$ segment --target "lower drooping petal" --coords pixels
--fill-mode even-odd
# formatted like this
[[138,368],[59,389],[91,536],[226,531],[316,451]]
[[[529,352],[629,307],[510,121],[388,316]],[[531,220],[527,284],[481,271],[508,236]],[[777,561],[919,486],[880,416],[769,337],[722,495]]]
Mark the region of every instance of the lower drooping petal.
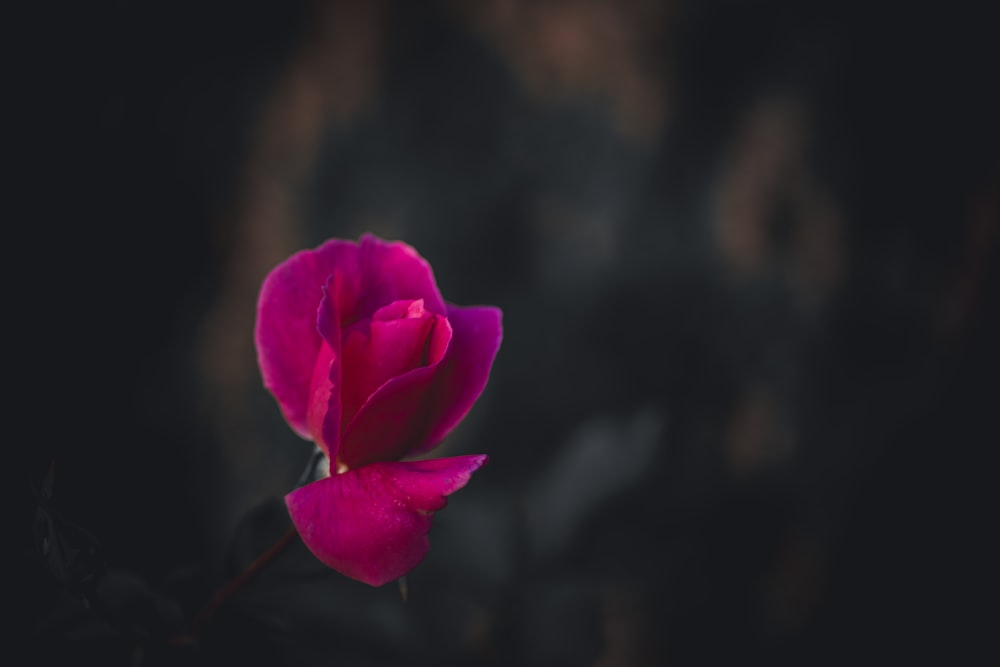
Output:
[[446,506],[448,495],[462,488],[473,473],[487,461],[487,455],[474,455],[409,462],[376,463],[317,481],[295,490],[285,497],[290,516],[305,544],[320,561],[347,576],[371,585],[378,586],[403,576],[421,561],[429,548],[428,534],[434,512]]

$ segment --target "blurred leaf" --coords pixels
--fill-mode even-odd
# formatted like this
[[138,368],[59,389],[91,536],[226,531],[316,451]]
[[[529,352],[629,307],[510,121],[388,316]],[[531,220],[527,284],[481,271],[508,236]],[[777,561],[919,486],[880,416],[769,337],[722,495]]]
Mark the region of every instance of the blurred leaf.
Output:
[[88,531],[70,522],[58,512],[54,504],[55,467],[52,463],[43,479],[40,488],[36,490],[37,503],[34,526],[35,549],[49,571],[59,582],[78,595],[93,585],[105,570],[106,565],[101,555],[97,539]]

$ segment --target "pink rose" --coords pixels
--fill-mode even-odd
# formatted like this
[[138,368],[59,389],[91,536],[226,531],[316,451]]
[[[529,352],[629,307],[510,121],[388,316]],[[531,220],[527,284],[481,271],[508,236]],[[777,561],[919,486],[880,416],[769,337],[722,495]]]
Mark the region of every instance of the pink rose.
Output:
[[428,536],[433,513],[447,505],[447,496],[466,485],[472,473],[487,461],[486,455],[402,461],[431,450],[461,421],[483,390],[502,338],[501,311],[493,307],[458,307],[442,301],[429,264],[407,245],[366,235],[357,243],[333,239],[315,249],[299,252],[275,268],[264,281],[259,298],[255,337],[264,385],[273,393],[287,422],[300,435],[315,442],[329,458],[331,475],[288,493],[285,504],[304,543],[323,563],[352,578],[377,586],[401,577],[420,562],[429,548]]

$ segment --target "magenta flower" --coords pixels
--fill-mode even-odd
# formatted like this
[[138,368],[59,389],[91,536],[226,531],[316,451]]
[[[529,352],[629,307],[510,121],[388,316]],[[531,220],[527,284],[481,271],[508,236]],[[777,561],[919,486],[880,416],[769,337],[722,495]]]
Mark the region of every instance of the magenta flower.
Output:
[[331,475],[290,492],[285,499],[292,520],[307,547],[325,564],[352,578],[377,586],[398,578],[416,566],[426,554],[432,517],[487,459],[486,455],[407,461],[400,460],[430,451],[461,421],[483,390],[502,338],[501,311],[493,307],[459,307],[443,302],[428,263],[405,243],[383,241],[367,234],[357,243],[333,239],[315,249],[299,252],[275,268],[264,281],[259,298],[255,338],[264,385],[273,393],[287,422],[300,435],[315,442],[329,458]]

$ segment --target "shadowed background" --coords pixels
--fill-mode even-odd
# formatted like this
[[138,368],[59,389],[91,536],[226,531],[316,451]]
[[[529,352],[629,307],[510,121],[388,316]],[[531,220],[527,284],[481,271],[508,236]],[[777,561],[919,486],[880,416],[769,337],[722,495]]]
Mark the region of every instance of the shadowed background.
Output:
[[[505,339],[484,396],[439,453],[488,453],[491,461],[435,520],[429,557],[408,577],[408,603],[393,585],[373,590],[324,570],[299,550],[228,610],[201,661],[272,660],[278,664],[649,665],[741,660],[803,663],[970,653],[985,647],[989,532],[986,453],[996,445],[997,270],[1000,216],[997,105],[989,93],[998,53],[984,20],[959,9],[897,12],[865,5],[792,2],[486,2],[108,3],[38,20],[25,96],[31,207],[20,225],[38,297],[24,297],[28,375],[20,383],[46,436],[32,450],[27,476],[35,487],[54,461],[53,501],[71,522],[94,534],[109,565],[190,611],[223,579],[234,562],[267,548],[266,530],[283,520],[277,499],[293,488],[312,451],[288,429],[260,380],[251,339],[257,290],[269,269],[298,249],[367,232],[408,242],[431,262],[444,298],[460,305],[495,304],[504,310]],[[25,615],[39,660],[83,653],[110,661],[130,655],[108,630],[77,633],[65,592],[35,555],[29,556]],[[26,550],[33,548],[30,520],[21,524]],[[166,651],[151,663],[185,660]]]

